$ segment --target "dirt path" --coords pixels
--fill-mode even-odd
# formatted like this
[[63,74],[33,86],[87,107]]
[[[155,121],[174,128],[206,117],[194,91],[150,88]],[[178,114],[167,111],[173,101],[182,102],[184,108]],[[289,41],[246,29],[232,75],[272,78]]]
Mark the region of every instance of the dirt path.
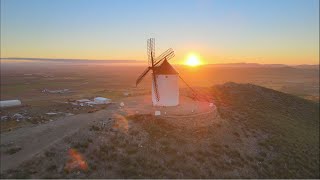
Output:
[[41,152],[50,146],[68,136],[78,131],[82,128],[87,127],[95,123],[102,121],[107,121],[112,115],[116,111],[116,107],[109,106],[107,110],[103,110],[92,113],[84,114],[80,114],[72,116],[64,117],[55,121],[49,122],[45,124],[31,127],[27,127],[21,128],[11,132],[1,134],[1,149],[6,146],[11,148],[11,147],[20,147],[21,150],[11,155],[2,151],[1,152],[1,173],[9,169],[16,167],[24,161],[29,159],[36,154]]
[[[181,105],[174,107],[152,107],[149,96],[139,96],[137,97],[130,97],[123,99],[126,105],[120,109],[118,103],[113,104],[106,109],[93,113],[81,114],[65,117],[45,124],[29,127],[25,127],[9,132],[1,134],[1,167],[0,171],[3,172],[9,169],[14,169],[23,162],[30,159],[35,155],[42,152],[46,149],[64,138],[73,134],[83,128],[89,127],[94,124],[96,125],[100,125],[102,121],[106,122],[111,118],[116,120],[118,128],[121,130],[128,131],[128,123],[124,116],[139,113],[149,113],[153,114],[155,110],[161,110],[162,113],[168,116],[173,115],[188,114],[192,119],[194,115],[201,114],[212,116],[213,111],[212,107],[209,107],[209,104],[205,102],[198,102],[185,98],[181,98]],[[178,122],[176,118],[171,119],[170,123],[190,126],[190,122],[185,118],[179,118]],[[17,147],[22,149],[17,152],[13,153],[6,153],[6,150],[11,149]],[[207,123],[211,123],[211,121],[204,121]]]

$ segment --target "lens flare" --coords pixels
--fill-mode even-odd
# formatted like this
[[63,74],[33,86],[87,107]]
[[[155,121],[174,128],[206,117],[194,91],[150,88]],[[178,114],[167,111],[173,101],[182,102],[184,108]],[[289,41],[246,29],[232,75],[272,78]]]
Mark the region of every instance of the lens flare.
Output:
[[76,169],[77,170],[81,170],[86,171],[88,170],[88,166],[87,163],[82,156],[78,151],[72,148],[68,150],[69,155],[69,159],[66,164],[65,166],[65,170],[69,172],[70,172]]

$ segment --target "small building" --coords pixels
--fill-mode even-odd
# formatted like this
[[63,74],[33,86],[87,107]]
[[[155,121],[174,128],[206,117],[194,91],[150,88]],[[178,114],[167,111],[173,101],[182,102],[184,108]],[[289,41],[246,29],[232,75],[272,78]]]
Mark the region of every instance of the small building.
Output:
[[94,103],[99,104],[107,104],[111,103],[111,99],[106,98],[102,97],[97,97],[95,98],[94,99]]
[[160,66],[155,67],[154,73],[156,74],[157,84],[158,87],[159,101],[157,101],[156,94],[154,86],[154,81],[152,84],[152,101],[154,106],[177,106],[179,103],[179,75],[177,71],[169,64],[167,60],[164,60]]
[[90,102],[90,100],[88,99],[80,99],[75,101],[78,103],[83,103]]
[[9,107],[20,106],[22,104],[20,100],[6,100],[4,101],[0,101],[0,108]]

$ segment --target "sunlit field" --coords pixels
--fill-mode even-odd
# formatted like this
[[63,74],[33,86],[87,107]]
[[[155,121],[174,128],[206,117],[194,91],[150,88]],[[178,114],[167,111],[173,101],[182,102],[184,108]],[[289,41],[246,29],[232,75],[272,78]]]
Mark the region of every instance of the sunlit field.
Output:
[[[92,92],[102,90],[115,90],[129,91],[135,88],[135,81],[138,74],[146,67],[143,63],[131,65],[132,64],[92,64],[70,63],[32,63],[3,63],[1,67],[1,96],[4,100],[16,97],[17,95],[27,101],[37,101],[33,95],[37,95],[41,98],[41,90],[46,88],[55,89],[67,88],[76,92],[73,95],[81,96],[82,93],[90,94]],[[199,66],[189,65],[174,65],[182,77],[187,80],[190,85],[197,87],[210,87],[216,84],[221,84],[227,82],[252,83],[309,99],[317,100],[319,96],[319,79],[317,75],[320,72],[316,65],[313,68],[293,67],[286,66],[282,67],[274,67],[262,66],[257,68],[243,65],[204,65]],[[151,76],[144,80],[139,87],[149,91]],[[180,83],[181,88],[185,88],[183,82]],[[112,96],[117,96],[111,92]],[[48,97],[43,95],[45,99]]]

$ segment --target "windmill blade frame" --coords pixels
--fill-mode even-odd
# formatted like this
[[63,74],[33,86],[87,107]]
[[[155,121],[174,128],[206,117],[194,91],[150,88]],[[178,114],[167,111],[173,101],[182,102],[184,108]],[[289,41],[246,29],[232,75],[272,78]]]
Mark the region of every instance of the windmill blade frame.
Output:
[[148,63],[149,67],[151,64],[151,48],[152,50],[151,46],[151,42],[149,38],[147,41],[147,49]]
[[173,51],[161,59],[157,61],[154,65],[155,66],[159,64],[164,60],[169,60],[175,56],[174,51]]
[[151,38],[147,40],[147,48],[148,62],[149,67],[150,65],[153,66],[155,57],[155,39],[153,38]]
[[156,58],[155,57],[155,62],[156,62],[162,59],[166,56],[172,52],[174,52],[172,48],[170,48],[168,49]]
[[150,70],[151,69],[149,66],[148,68],[144,70],[142,74],[140,75],[136,81],[136,87],[138,85],[147,74]]
[[186,85],[192,92],[194,95],[196,100],[197,99],[199,101],[205,100],[207,102],[211,102],[210,98],[206,97],[203,95],[202,95],[199,93],[188,84],[179,74],[179,77]]
[[196,99],[199,100],[199,97],[198,99],[197,92],[185,81],[179,74],[179,77],[186,85],[194,94]]
[[157,81],[156,74],[155,73],[151,74],[153,75],[153,85],[155,94],[157,101],[158,103],[160,99],[160,98],[159,94]]

